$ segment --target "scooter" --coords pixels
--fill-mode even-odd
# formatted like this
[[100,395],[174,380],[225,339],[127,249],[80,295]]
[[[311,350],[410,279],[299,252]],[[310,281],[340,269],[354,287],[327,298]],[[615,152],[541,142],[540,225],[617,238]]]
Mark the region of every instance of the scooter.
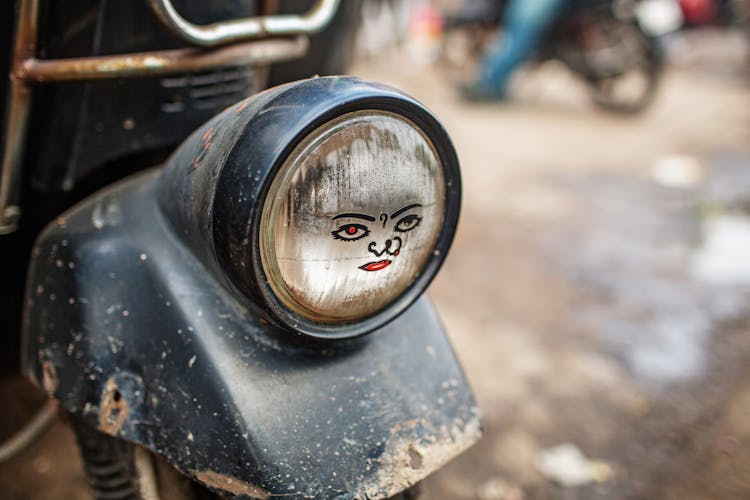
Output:
[[[593,102],[602,109],[615,113],[632,114],[643,110],[651,103],[657,91],[663,67],[663,57],[656,38],[680,26],[673,21],[677,7],[670,8],[669,0],[649,0],[642,2],[631,0],[580,0],[569,3],[565,11],[547,33],[534,58],[534,62],[541,63],[552,60],[560,61],[585,82]],[[468,75],[477,74],[478,64],[496,37],[506,8],[506,1],[475,0],[464,3],[461,9],[444,16],[444,39],[441,64],[459,85]]]
[[20,0],[1,15],[8,35],[3,69],[8,72],[0,185],[0,225],[4,270],[3,323],[20,329],[20,370],[61,407],[74,429],[95,498],[203,498],[217,495],[233,498],[386,498],[401,494],[473,444],[481,434],[480,416],[467,382],[424,290],[437,273],[451,245],[459,215],[461,188],[458,159],[445,129],[425,106],[391,87],[342,76],[304,78],[315,72],[341,72],[348,55],[357,3],[321,0],[315,2],[189,1]]

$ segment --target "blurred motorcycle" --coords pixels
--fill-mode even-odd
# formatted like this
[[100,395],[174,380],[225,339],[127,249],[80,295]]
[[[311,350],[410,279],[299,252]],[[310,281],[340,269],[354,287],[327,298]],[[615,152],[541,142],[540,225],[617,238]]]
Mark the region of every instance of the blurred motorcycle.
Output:
[[[642,2],[630,0],[576,2],[567,10],[547,33],[533,60],[537,64],[552,60],[560,61],[585,82],[594,103],[606,111],[627,114],[640,112],[651,103],[656,93],[663,67],[663,58],[656,38],[679,27],[678,8],[671,0],[649,0]],[[488,46],[495,38],[501,22],[506,2],[501,1],[484,0],[468,4],[454,13],[446,14],[444,20],[444,36],[441,63],[455,83],[460,84],[470,75],[476,74],[479,63]]]

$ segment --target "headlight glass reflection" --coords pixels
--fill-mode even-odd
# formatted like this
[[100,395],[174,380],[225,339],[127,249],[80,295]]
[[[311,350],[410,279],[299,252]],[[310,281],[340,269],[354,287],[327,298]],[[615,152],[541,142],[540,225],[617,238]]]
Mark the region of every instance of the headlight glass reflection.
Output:
[[268,192],[261,217],[260,234],[261,260],[272,290],[288,308],[308,319],[332,323],[352,321],[373,315],[388,306],[417,278],[434,250],[443,224],[445,208],[445,181],[441,164],[432,142],[409,120],[393,113],[376,111],[361,111],[345,115],[313,132],[293,151],[279,171]]

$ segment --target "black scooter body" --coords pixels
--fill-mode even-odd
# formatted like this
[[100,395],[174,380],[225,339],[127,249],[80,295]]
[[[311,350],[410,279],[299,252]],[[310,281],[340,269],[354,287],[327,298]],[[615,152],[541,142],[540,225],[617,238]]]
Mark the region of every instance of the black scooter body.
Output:
[[[176,168],[195,169],[191,162],[130,177],[88,199],[62,215],[42,233],[33,252],[25,302],[23,368],[26,374],[67,410],[102,432],[139,444],[163,456],[178,469],[206,485],[225,494],[265,498],[276,495],[288,498],[386,498],[412,485],[475,442],[481,433],[478,411],[466,381],[428,299],[420,298],[390,323],[369,334],[345,340],[323,340],[304,336],[281,326],[268,311],[232,286],[210,262],[194,235],[187,226],[177,225],[164,189]],[[247,106],[241,103],[205,126],[218,131],[222,120],[235,120],[238,113],[286,113],[299,108],[302,115],[327,116],[361,102],[395,102],[395,92],[353,79],[317,79],[292,88],[299,105],[282,105],[268,97],[282,91],[274,89]],[[220,143],[201,161],[227,157],[234,143]],[[269,126],[288,131],[294,128],[270,119]],[[320,99],[293,90],[304,87],[312,90]],[[200,129],[190,140],[201,141],[205,133]],[[264,157],[248,151],[247,158]],[[262,142],[257,147],[279,147]],[[179,150],[172,161],[184,157]]]

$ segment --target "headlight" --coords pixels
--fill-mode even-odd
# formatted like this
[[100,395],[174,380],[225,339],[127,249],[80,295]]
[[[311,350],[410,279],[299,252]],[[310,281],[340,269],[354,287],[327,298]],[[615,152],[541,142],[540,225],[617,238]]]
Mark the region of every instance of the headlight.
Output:
[[416,278],[433,252],[444,221],[445,201],[445,180],[439,158],[431,141],[408,119],[390,112],[364,110],[347,114],[312,132],[289,156],[272,183],[263,206],[260,228],[261,260],[273,292],[294,312],[314,321],[338,323],[355,321],[375,314],[393,302]]
[[[236,287],[285,326],[315,337],[342,338],[374,330],[400,313],[423,291],[442,263],[454,233],[460,199],[460,181],[455,153],[444,130],[427,110],[411,99],[395,91],[349,78],[315,78],[271,91],[224,113],[193,136],[200,144],[178,155],[186,165],[193,156],[207,164],[193,169],[182,167],[182,177],[172,179],[171,186],[182,185],[177,191],[191,193],[207,185],[215,190],[204,208],[211,216],[184,217],[179,227],[189,234],[193,227],[211,226],[216,260]],[[210,137],[218,133],[231,138],[224,151],[213,151]]]

